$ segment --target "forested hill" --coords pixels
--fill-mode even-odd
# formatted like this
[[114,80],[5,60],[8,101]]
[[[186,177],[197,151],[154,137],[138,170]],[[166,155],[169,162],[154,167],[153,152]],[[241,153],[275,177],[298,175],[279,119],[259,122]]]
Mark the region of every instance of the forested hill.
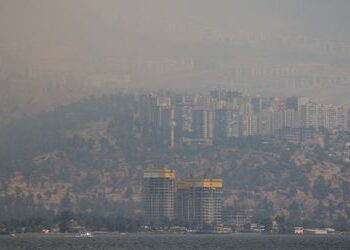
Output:
[[166,166],[177,170],[178,179],[192,177],[214,177],[225,178],[225,208],[237,207],[249,210],[255,218],[273,218],[280,214],[292,224],[334,225],[345,223],[350,219],[349,199],[350,189],[350,168],[348,164],[330,159],[326,154],[327,145],[323,148],[318,146],[302,147],[272,142],[267,144],[259,137],[233,140],[223,143],[205,147],[178,146],[174,149],[169,149],[158,132],[142,128],[138,122],[137,107],[134,96],[126,94],[118,94],[84,101],[66,106],[59,107],[55,111],[24,118],[2,127],[0,133],[0,196],[1,220],[12,218],[24,218],[47,212],[58,213],[64,209],[85,214],[104,216],[119,214],[130,216],[141,213],[140,202],[142,187],[142,175],[144,167]]
[[[108,136],[107,131],[108,122],[120,119],[126,123],[130,122],[128,107],[132,98],[126,95],[117,96],[107,96],[97,99],[92,99],[58,108],[53,112],[45,113],[32,117],[27,117],[7,125],[1,128],[0,137],[1,206],[6,213],[2,213],[2,217],[12,213],[14,217],[31,212],[27,206],[32,206],[39,209],[45,208],[57,211],[61,209],[78,209],[92,211],[104,214],[117,211],[117,208],[124,207],[122,200],[130,200],[123,197],[124,193],[131,193],[132,184],[127,191],[126,183],[132,183],[126,178],[118,178],[118,176],[125,176],[124,171],[132,172],[127,168],[121,150],[116,148],[115,136]],[[112,196],[106,197],[106,192]],[[77,205],[86,206],[82,208]],[[119,203],[117,207],[114,203]]]

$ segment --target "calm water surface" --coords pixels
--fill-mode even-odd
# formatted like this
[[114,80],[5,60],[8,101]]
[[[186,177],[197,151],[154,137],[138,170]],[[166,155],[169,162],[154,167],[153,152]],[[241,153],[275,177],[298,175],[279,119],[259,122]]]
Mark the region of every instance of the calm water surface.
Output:
[[244,234],[222,235],[170,235],[148,234],[110,235],[101,235],[90,238],[79,238],[70,236],[56,235],[29,235],[19,235],[15,237],[3,236],[0,237],[0,249],[47,249],[51,250],[58,249],[153,249],[211,249],[318,249],[350,249],[350,235],[345,235],[312,236],[276,235],[262,235]]

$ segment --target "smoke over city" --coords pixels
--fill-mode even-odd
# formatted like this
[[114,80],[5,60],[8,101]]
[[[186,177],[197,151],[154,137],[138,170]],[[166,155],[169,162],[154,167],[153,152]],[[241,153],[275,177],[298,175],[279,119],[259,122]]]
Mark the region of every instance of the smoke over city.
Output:
[[[0,212],[0,235],[16,237],[18,233],[32,232],[36,240],[25,244],[27,235],[19,242],[0,237],[0,248],[16,243],[37,249],[45,233],[48,245],[61,238],[63,247],[71,237],[97,237],[91,248],[100,248],[116,239],[130,239],[124,233],[153,233],[151,242],[146,245],[148,234],[135,234],[140,243],[129,240],[124,248],[146,246],[150,249],[175,249],[183,244],[182,249],[196,249],[201,244],[209,249],[216,248],[214,238],[199,237],[193,242],[182,241],[173,248],[166,237],[176,234],[191,241],[192,233],[228,234],[252,232],[253,243],[243,238],[240,242],[250,249],[278,248],[287,241],[295,249],[297,245],[347,248],[350,239],[336,234],[350,231],[350,78],[350,0],[49,0],[0,0]],[[326,240],[316,237],[309,241],[305,238],[268,238],[270,234],[305,234],[335,234]],[[241,234],[217,241],[220,246],[226,242]],[[79,250],[82,240],[70,245]],[[248,245],[261,240],[262,246]]]
[[[156,88],[203,91],[216,87],[232,88],[256,94],[308,94],[325,101],[346,101],[349,82],[349,48],[350,38],[347,30],[349,1],[278,1],[274,0],[260,1],[256,0],[212,1],[162,1],[158,0],[140,1],[105,0],[96,2],[91,0],[57,1],[30,0],[26,1],[11,1],[1,0],[0,5],[0,72],[3,113],[8,117],[14,112],[32,113],[85,98],[93,93],[97,95],[123,88]],[[312,90],[316,87],[320,89],[317,94]]]

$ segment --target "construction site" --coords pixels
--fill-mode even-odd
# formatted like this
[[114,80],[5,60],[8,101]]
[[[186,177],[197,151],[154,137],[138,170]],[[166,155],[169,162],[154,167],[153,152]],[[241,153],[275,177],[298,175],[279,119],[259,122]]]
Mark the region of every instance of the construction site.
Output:
[[187,180],[182,182],[176,183],[176,174],[174,170],[166,169],[148,169],[144,171],[144,208],[147,222],[151,223],[169,221],[175,219],[195,228],[201,228],[207,225],[222,225],[223,196],[223,179],[203,179]]

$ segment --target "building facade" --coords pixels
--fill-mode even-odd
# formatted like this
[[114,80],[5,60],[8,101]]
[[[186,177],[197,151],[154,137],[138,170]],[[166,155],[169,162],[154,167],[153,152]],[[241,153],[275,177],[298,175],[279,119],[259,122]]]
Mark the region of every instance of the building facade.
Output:
[[223,199],[223,179],[203,179],[201,180],[191,180],[183,182],[177,184],[176,214],[178,219],[189,223],[192,227],[201,228],[206,225],[221,225],[222,221]]
[[301,106],[301,110],[302,126],[308,128],[312,127],[317,129],[322,128],[326,128],[332,130],[338,129],[341,130],[345,130],[347,127],[346,121],[347,119],[347,111],[343,106],[327,105],[315,103],[309,103]]
[[193,126],[195,138],[206,139],[213,139],[214,121],[213,111],[212,111],[208,109],[197,109],[193,111]]
[[148,169],[144,171],[144,177],[143,202],[146,219],[149,223],[163,223],[167,221],[173,220],[175,216],[175,200],[176,190],[175,181],[176,175],[175,170],[165,169]]

